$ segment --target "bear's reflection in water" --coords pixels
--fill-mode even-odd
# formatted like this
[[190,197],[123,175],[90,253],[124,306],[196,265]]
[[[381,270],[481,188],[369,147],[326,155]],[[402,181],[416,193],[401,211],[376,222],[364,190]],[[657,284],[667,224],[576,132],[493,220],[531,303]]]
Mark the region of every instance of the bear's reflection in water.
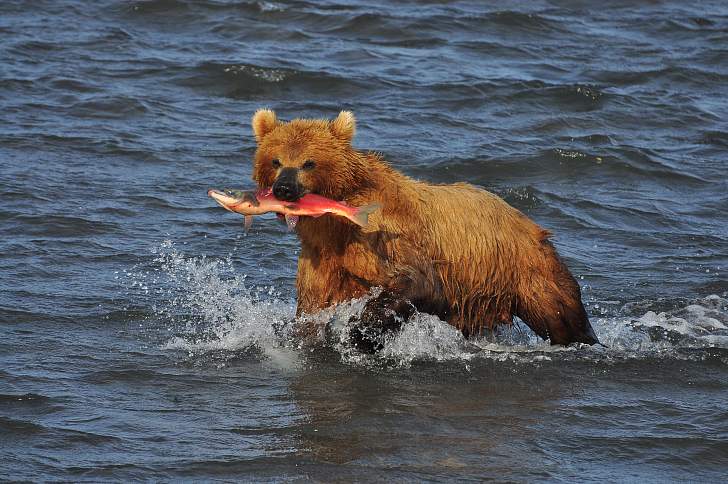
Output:
[[[334,465],[336,474],[361,472],[370,478],[400,478],[453,477],[466,468],[469,474],[484,477],[498,477],[498,469],[523,467],[523,478],[544,477],[553,461],[543,449],[552,425],[551,418],[557,411],[562,399],[577,392],[576,388],[568,388],[557,371],[541,370],[485,360],[465,366],[463,362],[441,363],[419,363],[407,369],[370,370],[322,361],[339,357],[324,351],[311,356],[310,365],[290,384],[291,395],[305,417],[305,422],[300,425],[299,453],[304,465]],[[534,385],[534,378],[523,379],[521,372],[543,373],[541,383]]]

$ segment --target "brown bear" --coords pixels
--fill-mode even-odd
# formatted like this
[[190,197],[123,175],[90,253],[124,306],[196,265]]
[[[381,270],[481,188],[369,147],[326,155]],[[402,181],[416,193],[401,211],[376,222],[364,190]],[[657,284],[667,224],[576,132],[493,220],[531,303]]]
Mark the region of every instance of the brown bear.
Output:
[[417,181],[395,170],[378,153],[357,151],[351,144],[356,129],[353,113],[343,110],[334,121],[299,119],[281,123],[272,110],[259,109],[251,119],[257,144],[253,178],[260,188],[271,187],[277,199],[294,201],[311,192],[356,206],[378,203],[382,208],[371,215],[364,229],[338,216],[302,217],[295,228],[301,242],[297,279],[297,316],[314,313],[332,305],[366,295],[374,288],[382,287],[367,303],[351,340],[364,351],[374,351],[382,347],[383,335],[396,328],[416,310],[433,314],[459,329],[467,338],[502,324],[511,324],[516,315],[536,333],[553,344],[598,343],[581,300],[580,288],[548,239],[551,234],[490,192],[465,183],[441,185]]

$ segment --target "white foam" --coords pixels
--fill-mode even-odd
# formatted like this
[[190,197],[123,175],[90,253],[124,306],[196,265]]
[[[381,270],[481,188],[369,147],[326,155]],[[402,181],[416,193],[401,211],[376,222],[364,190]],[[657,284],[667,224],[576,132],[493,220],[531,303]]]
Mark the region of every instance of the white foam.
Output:
[[[688,348],[728,348],[728,300],[716,295],[711,295],[693,302],[684,307],[669,311],[661,312],[647,311],[642,317],[631,319],[631,325],[638,329],[656,329],[662,332],[665,340],[674,346]],[[659,339],[659,343],[665,344]]]
[[224,69],[224,73],[231,73],[235,75],[242,74],[246,74],[251,76],[268,82],[275,83],[280,82],[286,79],[288,75],[285,71],[278,69],[273,69],[263,68],[247,65],[231,65]]
[[258,1],[257,5],[261,12],[279,12],[285,10],[285,5],[278,3],[263,1]]

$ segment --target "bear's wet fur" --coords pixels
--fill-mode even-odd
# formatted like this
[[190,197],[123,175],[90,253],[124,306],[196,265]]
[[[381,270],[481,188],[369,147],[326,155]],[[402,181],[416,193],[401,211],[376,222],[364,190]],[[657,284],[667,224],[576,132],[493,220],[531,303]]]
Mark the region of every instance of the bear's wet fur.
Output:
[[273,187],[283,169],[289,181],[294,180],[299,194],[314,193],[356,206],[378,203],[383,207],[370,216],[368,226],[362,229],[343,218],[330,215],[300,218],[296,230],[301,242],[297,278],[297,315],[311,314],[329,306],[368,294],[372,288],[381,287],[379,295],[369,300],[359,323],[352,329],[353,342],[368,353],[382,347],[382,334],[395,330],[415,309],[435,315],[462,331],[467,338],[502,324],[511,324],[517,315],[538,335],[554,344],[598,343],[581,300],[580,288],[549,240],[549,233],[492,193],[465,183],[432,184],[414,180],[393,169],[378,153],[354,150],[351,143],[356,130],[353,113],[344,110],[333,121],[302,119],[280,122],[273,111],[262,109],[256,112],[251,123],[257,142],[253,178],[260,187]]

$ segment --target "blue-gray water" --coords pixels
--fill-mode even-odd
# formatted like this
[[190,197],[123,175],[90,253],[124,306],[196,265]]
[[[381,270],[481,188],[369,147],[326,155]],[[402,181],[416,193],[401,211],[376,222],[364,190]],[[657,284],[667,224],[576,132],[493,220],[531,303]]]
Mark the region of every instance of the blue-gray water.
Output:
[[[454,479],[524,481],[718,481],[728,473],[728,113],[728,8],[724,2],[479,2],[297,1],[293,2],[17,0],[0,5],[0,479],[71,480],[437,481]],[[493,191],[555,233],[555,243],[581,284],[595,330],[609,348],[552,349],[523,331],[490,336],[466,346],[446,324],[421,314],[377,357],[363,358],[336,340],[307,349],[270,329],[293,314],[296,239],[271,217],[257,218],[252,232],[244,236],[241,218],[220,210],[205,194],[208,187],[249,187],[254,142],[248,120],[258,107],[273,107],[281,117],[333,117],[343,108],[354,110],[359,126],[355,147],[377,150],[407,175],[434,182],[468,181]],[[360,301],[327,316],[340,331]]]

